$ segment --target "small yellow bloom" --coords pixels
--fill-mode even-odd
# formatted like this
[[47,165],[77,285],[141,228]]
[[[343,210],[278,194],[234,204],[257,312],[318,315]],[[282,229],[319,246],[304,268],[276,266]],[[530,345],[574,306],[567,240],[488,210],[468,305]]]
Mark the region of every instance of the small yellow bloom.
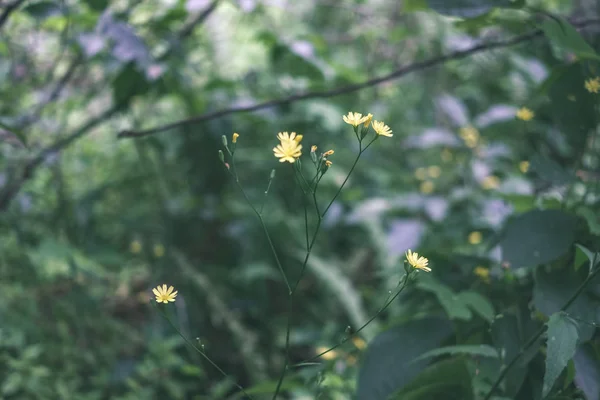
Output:
[[135,254],[136,254],[140,253],[142,249],[142,245],[140,241],[139,240],[135,240],[130,243],[130,251]]
[[152,290],[155,296],[158,303],[163,303],[167,304],[169,302],[174,302],[177,295],[178,291],[173,291],[175,287],[171,286],[167,289],[167,285],[163,284],[162,286],[158,286]]
[[327,157],[334,154],[334,150],[330,150],[326,151],[323,155],[325,157]]
[[385,125],[385,123],[383,122],[377,121],[373,121],[373,128],[377,135],[389,137],[393,137],[392,131],[389,126]]
[[343,118],[344,122],[353,126],[356,127],[366,121],[367,117],[363,117],[361,113],[359,113],[349,112],[348,115],[344,115]]
[[496,176],[491,175],[484,178],[481,184],[484,189],[488,190],[497,189],[500,185],[500,179]]
[[473,273],[485,282],[488,283],[490,282],[490,273],[489,269],[481,266],[479,266],[474,269]]
[[469,125],[460,129],[459,133],[465,144],[470,148],[475,148],[479,142],[480,134],[478,130],[474,126]]
[[237,133],[233,133],[232,139],[232,143],[236,143],[239,136],[239,134]]
[[521,107],[516,113],[516,118],[525,121],[529,121],[533,119],[535,115],[533,111],[526,107]]
[[592,93],[597,94],[600,92],[600,77],[594,77],[596,78],[591,78],[585,81],[585,88],[588,92]]
[[346,364],[350,366],[352,366],[356,364],[357,363],[357,359],[356,357],[352,355],[348,355],[346,358]]
[[441,153],[441,157],[442,161],[447,162],[449,162],[453,160],[453,155],[451,151],[449,149],[445,148]]
[[279,132],[277,136],[281,143],[274,148],[273,149],[275,157],[280,158],[280,162],[286,162],[294,163],[301,155],[302,144],[299,144],[302,139],[302,135],[296,135],[295,131],[290,134],[287,132],[280,133]]
[[406,260],[412,267],[423,270],[427,272],[431,272],[431,269],[427,266],[428,264],[428,259],[424,257],[418,255],[418,253],[414,252],[414,253],[409,249],[406,253]]
[[366,117],[362,118],[364,119],[364,127],[367,128],[368,128],[371,123],[373,116],[370,112]]
[[360,350],[362,350],[366,348],[367,346],[367,344],[365,340],[357,336],[356,336],[352,338],[352,341],[356,348]]
[[[321,358],[322,358],[326,360],[331,360],[335,359],[339,356],[338,355],[337,351],[333,350],[330,351],[322,355]],[[328,348],[323,346],[321,346],[316,348],[316,354],[320,354],[328,350]]]
[[312,146],[311,147],[311,152],[314,153],[317,151],[317,147],[318,146],[314,145]]
[[482,235],[481,232],[477,231],[473,231],[475,232],[471,232],[468,237],[468,240],[470,244],[475,245],[481,243],[482,239]]
[[427,177],[427,169],[422,167],[420,167],[415,170],[415,177],[419,180],[425,180]]
[[329,167],[332,165],[332,161],[328,160],[326,160],[325,163],[326,166]]
[[163,245],[161,244],[155,244],[153,248],[153,252],[155,256],[155,257],[159,258],[163,257],[165,253],[165,249]]
[[430,177],[434,178],[438,178],[441,174],[441,170],[439,166],[433,165],[435,166],[429,166],[427,170]]
[[421,193],[425,194],[429,194],[433,192],[435,187],[435,185],[430,181],[426,181],[422,182],[419,189]]
[[529,169],[530,165],[529,161],[521,161],[519,164],[519,168],[522,173],[527,173]]

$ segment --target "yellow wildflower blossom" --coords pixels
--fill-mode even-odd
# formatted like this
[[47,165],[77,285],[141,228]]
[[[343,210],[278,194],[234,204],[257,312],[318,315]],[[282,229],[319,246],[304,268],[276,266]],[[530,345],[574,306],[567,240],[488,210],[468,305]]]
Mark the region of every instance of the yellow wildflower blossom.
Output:
[[600,77],[595,77],[595,78],[586,80],[584,85],[586,90],[591,93],[598,94],[600,91]]
[[491,175],[484,178],[481,184],[484,189],[489,190],[495,189],[499,187],[500,185],[500,179],[496,176]]
[[424,194],[429,194],[433,192],[435,187],[435,185],[430,181],[426,181],[422,182],[419,188],[420,192]]
[[327,157],[334,154],[334,150],[330,150],[326,151],[323,155],[325,157]]
[[153,252],[155,256],[155,257],[159,258],[163,257],[165,253],[165,249],[163,245],[161,244],[155,244],[153,248]]
[[431,269],[427,266],[428,264],[428,259],[419,255],[418,253],[414,252],[414,253],[409,249],[406,253],[406,261],[413,267],[427,272],[431,272]]
[[362,350],[366,348],[367,346],[367,344],[365,340],[357,336],[356,336],[351,339],[354,345],[357,349]]
[[294,131],[290,134],[287,132],[279,133],[277,136],[281,143],[274,148],[273,149],[275,157],[280,158],[280,162],[288,162],[293,163],[301,156],[301,152],[302,146],[300,142],[303,136],[301,135],[297,135]]
[[130,251],[135,254],[136,254],[140,253],[142,249],[142,245],[140,241],[139,240],[135,240],[130,243]]
[[[332,360],[338,358],[338,353],[334,350],[332,350],[320,356],[325,360]],[[329,349],[323,346],[322,346],[315,348],[316,354],[320,354],[328,350]]]
[[519,164],[519,168],[522,173],[524,173],[528,172],[530,165],[531,164],[527,161],[521,161]]
[[332,165],[332,161],[328,160],[326,160],[325,163],[326,166],[329,167]]
[[469,125],[460,129],[459,133],[465,144],[470,148],[476,147],[479,141],[480,135],[479,131],[474,127]]
[[474,231],[470,233],[468,237],[468,240],[470,244],[475,245],[481,243],[482,239],[482,235],[481,232],[477,231]]
[[348,115],[344,115],[343,118],[344,122],[355,127],[366,122],[368,117],[369,116],[363,117],[361,113],[359,113],[349,112]]
[[393,137],[392,131],[389,126],[385,125],[385,123],[380,121],[373,121],[373,128],[377,135],[389,137]]
[[435,165],[428,167],[427,171],[428,171],[429,176],[433,178],[438,178],[441,174],[441,170],[439,166]]
[[481,266],[479,266],[474,269],[473,273],[486,283],[490,283],[490,273],[489,269]]
[[535,115],[533,111],[526,107],[521,107],[516,113],[516,118],[525,121],[529,121],[533,119]]
[[311,148],[311,152],[314,153],[317,151],[317,147],[316,145],[312,145]]
[[364,127],[367,128],[368,128],[371,123],[373,116],[370,112],[366,117],[362,118],[364,119]]
[[163,284],[162,286],[158,286],[152,290],[155,296],[158,303],[163,303],[174,302],[177,295],[178,291],[173,291],[175,287],[171,286],[167,289],[167,285]]
[[427,177],[427,169],[422,167],[420,167],[416,169],[414,174],[417,179],[423,181],[421,180],[425,180]]
[[233,133],[232,139],[232,143],[236,143],[239,136],[239,134],[237,133]]

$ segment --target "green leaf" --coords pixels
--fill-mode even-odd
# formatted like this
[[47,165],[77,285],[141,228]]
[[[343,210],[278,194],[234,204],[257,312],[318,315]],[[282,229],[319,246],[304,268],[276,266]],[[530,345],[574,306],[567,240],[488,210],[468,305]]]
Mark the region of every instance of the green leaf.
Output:
[[109,2],[108,0],[86,0],[86,2],[91,9],[98,12],[104,11],[107,7]]
[[595,254],[580,244],[576,244],[575,268],[576,269],[586,261],[589,261],[589,272],[591,273],[596,265],[600,263],[600,254]]
[[567,252],[574,241],[575,236],[576,218],[572,215],[559,210],[532,210],[509,220],[500,243],[503,260],[509,262],[512,268],[530,267],[553,261]]
[[494,308],[491,302],[484,296],[476,292],[472,291],[465,291],[458,294],[459,299],[476,313],[490,323],[494,320],[495,312]]
[[390,400],[429,400],[433,399],[456,400],[473,400],[473,392],[471,386],[471,377],[464,361],[459,359],[452,359],[439,362],[432,365],[426,369],[404,388],[389,397]]
[[588,226],[591,233],[595,235],[600,235],[600,214],[588,207],[582,206],[584,207],[579,207],[576,211],[577,215],[583,217],[587,223]]
[[430,318],[428,319],[414,320],[381,333],[375,337],[369,345],[359,372],[357,387],[357,399],[380,400],[387,399],[389,395],[404,387],[424,369],[427,363],[423,360],[407,365],[421,354],[437,347],[452,331],[450,323],[446,319]]
[[117,76],[113,82],[113,95],[115,103],[125,106],[129,103],[134,96],[146,93],[150,88],[150,86],[144,75],[136,68],[133,62],[126,65]]
[[560,49],[572,52],[580,58],[584,58],[600,60],[600,57],[570,23],[563,18],[559,17],[555,17],[553,18],[548,18],[542,25],[542,29],[544,33],[552,43]]
[[540,154],[534,154],[531,159],[531,170],[537,173],[541,179],[552,184],[557,186],[569,184],[575,180],[575,175],[564,169],[561,165],[547,157]]
[[439,13],[445,15],[467,18],[474,18],[485,14],[494,8],[503,7],[512,7],[513,3],[509,0],[427,0],[428,5],[434,10]]
[[61,14],[62,13],[60,5],[58,3],[50,1],[42,1],[35,3],[31,4],[24,8],[23,11],[28,14],[35,18],[39,19],[43,19],[53,15]]
[[577,326],[564,312],[559,312],[552,315],[548,323],[547,343],[546,369],[545,373],[542,393],[542,397],[546,397],[550,392],[554,383],[569,361],[574,356],[579,336]]
[[450,288],[430,277],[425,277],[417,282],[417,287],[421,289],[432,293],[437,297],[440,304],[444,309],[450,319],[469,320],[472,318],[472,314],[469,308],[463,300],[453,292]]
[[462,345],[448,346],[435,349],[427,352],[416,358],[413,362],[414,362],[443,355],[468,354],[468,355],[485,357],[498,358],[498,352],[494,347],[487,345],[481,344],[483,345]]

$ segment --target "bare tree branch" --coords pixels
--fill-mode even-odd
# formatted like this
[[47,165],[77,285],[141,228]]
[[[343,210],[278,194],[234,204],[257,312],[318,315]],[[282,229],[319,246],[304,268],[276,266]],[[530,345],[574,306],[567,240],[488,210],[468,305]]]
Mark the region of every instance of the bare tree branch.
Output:
[[[201,115],[148,129],[136,131],[127,130],[119,132],[117,138],[126,138],[141,137],[169,130],[180,127],[214,119],[237,113],[250,112],[314,98],[327,98],[358,91],[362,89],[400,78],[412,72],[424,70],[450,61],[465,58],[474,54],[495,49],[509,47],[541,37],[544,33],[540,30],[536,30],[512,38],[483,43],[473,46],[465,50],[458,51],[411,64],[400,68],[387,75],[365,81],[360,83],[349,85],[326,91],[316,91],[298,94],[283,98],[268,101],[250,106],[234,107],[206,113]],[[591,19],[572,23],[579,28],[600,23],[599,19]]]
[[8,3],[5,7],[3,12],[0,15],[0,29],[1,29],[8,19],[11,13],[15,11],[25,0],[15,0],[11,3]]

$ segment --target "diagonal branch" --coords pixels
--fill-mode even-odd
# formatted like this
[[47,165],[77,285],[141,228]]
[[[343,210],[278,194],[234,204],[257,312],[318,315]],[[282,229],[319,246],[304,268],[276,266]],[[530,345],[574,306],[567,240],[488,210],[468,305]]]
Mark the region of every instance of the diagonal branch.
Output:
[[13,2],[9,3],[5,6],[4,10],[0,15],[0,29],[1,29],[8,19],[11,13],[15,11],[25,0],[14,0]]
[[[482,43],[463,50],[436,57],[404,66],[387,75],[365,81],[360,83],[349,85],[326,91],[316,91],[298,94],[283,98],[271,100],[250,106],[222,109],[157,127],[136,131],[125,130],[120,132],[116,137],[123,138],[141,137],[188,125],[210,120],[237,113],[250,112],[314,98],[327,98],[358,91],[365,88],[378,85],[399,78],[412,72],[424,70],[453,60],[458,60],[480,52],[509,47],[541,37],[544,33],[539,29],[512,38]],[[600,23],[599,19],[591,19],[572,23],[579,28]]]

